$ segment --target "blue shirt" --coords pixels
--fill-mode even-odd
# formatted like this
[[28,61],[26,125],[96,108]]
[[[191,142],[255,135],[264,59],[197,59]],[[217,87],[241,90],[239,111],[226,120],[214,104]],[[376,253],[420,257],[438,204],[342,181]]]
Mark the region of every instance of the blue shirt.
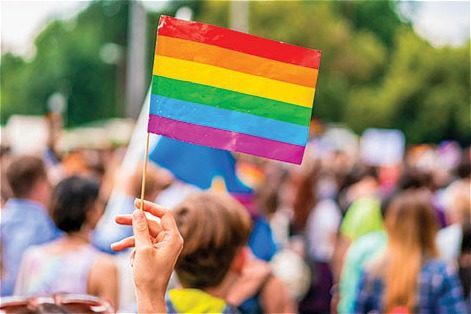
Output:
[[59,237],[61,233],[47,214],[46,209],[38,203],[23,199],[14,199],[9,200],[1,210],[2,218],[0,223],[2,250],[3,275],[1,279],[1,296],[8,296],[12,295],[23,252],[30,246],[42,244],[53,240]]
[[[422,267],[418,279],[418,286],[417,305],[414,311],[416,313],[465,313],[467,311],[460,282],[454,269],[441,260],[428,260]],[[368,272],[364,272],[359,287],[354,309],[354,313],[384,312],[382,304],[383,299],[384,285],[381,278],[368,274]]]

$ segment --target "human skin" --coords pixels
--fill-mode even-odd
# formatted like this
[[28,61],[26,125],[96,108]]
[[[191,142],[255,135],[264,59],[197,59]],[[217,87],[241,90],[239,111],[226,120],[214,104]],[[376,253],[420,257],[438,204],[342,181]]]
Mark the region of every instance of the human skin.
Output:
[[[139,210],[141,204],[141,200],[136,200],[135,205],[136,209],[132,215],[118,215],[115,219],[117,223],[125,225],[132,225],[134,236],[122,240],[112,244],[112,250],[119,251],[129,248],[134,247],[131,256],[131,261],[136,289],[136,296],[139,313],[166,313],[164,296],[171,275],[178,257],[183,247],[183,239],[179,232],[174,218],[171,212],[164,208],[152,202],[144,201],[143,207],[143,211]],[[144,212],[148,213],[155,217],[160,219],[160,222],[153,219],[147,219]]]

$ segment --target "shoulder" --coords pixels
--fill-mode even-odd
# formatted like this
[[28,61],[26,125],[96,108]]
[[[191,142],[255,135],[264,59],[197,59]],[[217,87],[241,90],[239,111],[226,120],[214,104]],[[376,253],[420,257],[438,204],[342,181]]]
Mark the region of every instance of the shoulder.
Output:
[[323,210],[330,211],[339,211],[339,209],[337,205],[333,200],[328,198],[323,198],[325,199],[321,199],[316,205],[315,208],[322,208]]
[[97,252],[97,255],[95,261],[92,266],[91,272],[100,275],[100,277],[105,278],[110,278],[107,276],[116,276],[118,269],[118,268],[115,262],[112,257],[104,253]]
[[454,224],[446,227],[440,230],[439,231],[437,235],[438,241],[459,241],[461,236],[462,236],[462,227],[458,224]]
[[455,265],[444,261],[439,259],[431,259],[426,261],[422,267],[421,272],[421,283],[424,284],[431,285],[432,288],[440,290],[444,285],[446,286],[450,281],[457,278],[457,271]]
[[353,202],[347,210],[343,222],[346,223],[361,222],[365,217],[369,217],[373,213],[379,212],[380,208],[378,200],[374,198],[364,197],[358,199]]
[[420,280],[421,290],[430,292],[430,298],[437,301],[443,313],[462,313],[466,312],[463,294],[455,265],[446,263],[447,262],[435,259],[426,262],[423,266]]
[[371,282],[379,283],[383,281],[384,271],[388,262],[388,258],[385,252],[383,252],[375,256],[365,262],[363,270],[363,275],[365,280]]
[[380,230],[376,232],[372,232],[368,234],[362,236],[352,243],[349,249],[348,248],[346,259],[350,261],[356,261],[360,262],[364,261],[365,262],[371,260],[381,252],[383,252],[386,245],[387,239],[386,234]]
[[46,245],[32,245],[25,250],[22,256],[22,262],[39,259],[43,259],[47,250]]
[[341,219],[341,215],[340,211],[338,207],[333,200],[329,199],[321,199],[315,207],[310,216],[317,215],[324,217],[322,218],[327,218],[331,219],[336,222],[340,220]]
[[387,239],[386,233],[383,231],[374,231],[360,237],[354,242],[352,243],[352,247],[363,247],[370,248],[370,247],[385,243]]
[[95,265],[97,268],[110,269],[114,269],[116,268],[116,264],[114,261],[112,257],[107,254],[99,252],[97,252],[97,256],[95,261]]
[[429,273],[446,274],[454,271],[454,266],[440,259],[434,258],[435,259],[430,259],[425,262],[422,267],[422,272]]
[[98,287],[103,287],[103,284],[108,283],[113,283],[117,280],[118,276],[118,269],[116,264],[113,259],[109,256],[103,253],[98,252],[94,260],[91,265],[89,275],[89,282],[91,287],[94,292],[96,288],[97,289],[101,289]]

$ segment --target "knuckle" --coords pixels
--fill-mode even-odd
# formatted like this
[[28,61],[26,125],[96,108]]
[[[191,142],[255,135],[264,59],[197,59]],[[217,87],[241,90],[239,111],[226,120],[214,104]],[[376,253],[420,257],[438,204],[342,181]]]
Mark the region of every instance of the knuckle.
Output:
[[153,253],[153,247],[151,246],[146,246],[139,248],[139,254],[141,254],[148,255]]
[[182,236],[178,234],[175,238],[175,243],[180,247],[182,247],[184,244],[184,240]]

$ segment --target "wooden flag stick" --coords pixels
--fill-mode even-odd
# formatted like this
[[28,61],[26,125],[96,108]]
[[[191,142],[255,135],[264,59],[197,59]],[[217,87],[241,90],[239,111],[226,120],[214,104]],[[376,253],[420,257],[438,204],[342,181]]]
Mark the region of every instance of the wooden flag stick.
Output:
[[146,141],[146,145],[144,159],[143,172],[142,176],[141,189],[141,199],[140,210],[143,210],[144,202],[145,183],[147,168],[148,154],[149,146],[149,142],[150,134],[151,133],[147,132]]

